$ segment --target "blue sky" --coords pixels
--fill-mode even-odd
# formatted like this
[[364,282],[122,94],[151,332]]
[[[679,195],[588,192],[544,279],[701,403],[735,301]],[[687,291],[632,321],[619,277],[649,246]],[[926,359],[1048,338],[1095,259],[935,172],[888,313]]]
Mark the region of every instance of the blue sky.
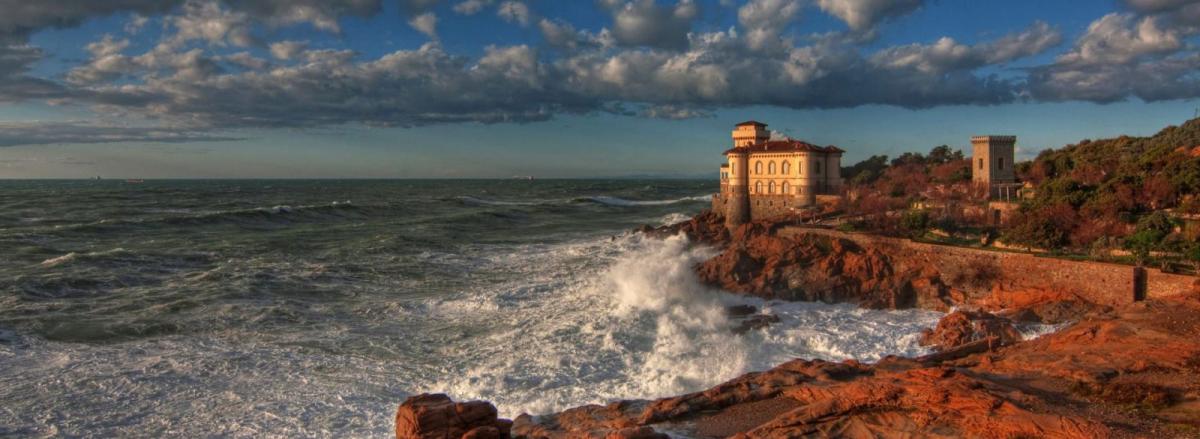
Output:
[[200,0],[44,1],[0,0],[0,54],[0,178],[74,178],[100,175],[113,178],[504,177],[515,175],[574,177],[644,175],[713,176],[733,124],[749,118],[764,121],[781,134],[847,149],[846,164],[877,154],[893,154],[945,144],[963,148],[971,134],[1016,134],[1024,156],[1086,138],[1149,134],[1192,117],[1200,102],[1199,1],[1186,0],[1040,1],[983,2],[904,0]]

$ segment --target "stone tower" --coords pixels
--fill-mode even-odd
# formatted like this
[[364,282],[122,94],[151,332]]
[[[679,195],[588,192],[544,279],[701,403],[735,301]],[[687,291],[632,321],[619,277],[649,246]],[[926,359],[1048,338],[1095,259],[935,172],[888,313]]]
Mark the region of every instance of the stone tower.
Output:
[[769,140],[770,135],[766,124],[754,121],[748,121],[737,125],[732,133],[733,147],[727,154],[729,174],[728,185],[728,200],[725,213],[726,225],[731,230],[742,224],[746,223],[750,218],[749,179],[749,147]]
[[1002,185],[1010,185],[1016,183],[1016,178],[1014,168],[1016,136],[1003,136],[991,135],[989,136],[975,136],[971,138],[973,149],[972,166],[972,178],[975,183],[989,188],[989,197],[996,197]]

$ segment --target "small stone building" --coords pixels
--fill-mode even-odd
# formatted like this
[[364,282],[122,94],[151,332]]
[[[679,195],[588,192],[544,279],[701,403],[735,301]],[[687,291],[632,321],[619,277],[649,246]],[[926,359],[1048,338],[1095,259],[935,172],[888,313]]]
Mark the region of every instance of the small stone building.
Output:
[[1007,222],[1012,213],[1016,211],[1023,186],[1017,181],[1015,173],[1015,150],[1016,136],[1006,135],[989,135],[971,137],[973,152],[971,168],[973,182],[987,188],[988,196],[987,210],[989,223],[1000,225]]
[[713,197],[713,209],[725,213],[727,225],[733,227],[754,219],[762,219],[786,215],[807,207],[815,206],[832,196],[840,195],[843,184],[840,174],[842,150],[834,146],[819,146],[795,139],[772,139],[766,124],[754,121],[748,121],[737,125],[732,133],[733,147],[724,152],[728,162],[720,167],[720,193]]

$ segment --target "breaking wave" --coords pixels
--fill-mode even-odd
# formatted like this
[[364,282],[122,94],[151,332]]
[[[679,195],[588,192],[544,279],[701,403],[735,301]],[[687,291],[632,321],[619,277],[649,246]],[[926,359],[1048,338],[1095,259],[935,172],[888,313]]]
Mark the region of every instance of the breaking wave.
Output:
[[[691,267],[713,254],[711,249],[691,246],[680,236],[660,241],[627,234],[615,242],[578,243],[551,249],[528,249],[513,257],[552,267],[528,280],[429,304],[431,314],[441,319],[494,324],[496,331],[483,343],[460,353],[465,357],[439,374],[442,379],[421,386],[422,391],[446,391],[458,398],[481,398],[494,401],[507,415],[551,412],[578,405],[605,402],[613,399],[654,398],[701,390],[750,371],[767,369],[795,357],[876,360],[890,354],[917,355],[927,352],[917,344],[921,329],[935,325],[941,313],[916,310],[896,311],[862,310],[853,306],[810,303],[778,303],[724,293],[700,284]],[[751,304],[781,317],[782,321],[766,330],[735,336],[725,306]],[[571,276],[581,253],[603,261]]]

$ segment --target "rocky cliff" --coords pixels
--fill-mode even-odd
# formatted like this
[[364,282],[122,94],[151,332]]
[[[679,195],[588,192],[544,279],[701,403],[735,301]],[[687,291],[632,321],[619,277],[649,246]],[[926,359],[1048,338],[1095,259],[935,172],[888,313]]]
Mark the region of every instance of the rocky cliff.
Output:
[[[1200,296],[1195,293],[1111,307],[1087,303],[1072,295],[1049,289],[1006,290],[986,273],[979,273],[976,287],[956,288],[949,285],[973,285],[938,268],[910,263],[892,249],[864,247],[848,241],[814,236],[781,237],[774,233],[779,224],[751,223],[729,233],[718,216],[705,214],[674,226],[643,231],[660,234],[680,233],[723,249],[719,255],[697,267],[701,279],[730,291],[775,299],[850,302],[877,308],[924,307],[934,309],[965,308],[949,314],[922,338],[936,352],[921,358],[890,357],[873,364],[797,359],[764,372],[750,373],[701,392],[650,401],[624,401],[581,407],[538,417],[522,415],[509,423],[476,402],[456,405],[443,396],[420,395],[402,405],[397,415],[397,438],[553,438],[662,439],[665,432],[691,437],[785,438],[802,437],[895,438],[932,437],[1031,438],[1200,437]],[[1015,319],[1070,323],[1057,333],[1024,342],[1010,323]],[[414,407],[433,401],[432,415],[414,416]]]
[[986,263],[967,263],[943,266],[913,255],[907,248],[883,243],[868,245],[823,234],[792,233],[785,236],[776,232],[791,224],[762,221],[748,223],[731,232],[726,231],[721,216],[706,212],[686,222],[643,231],[662,236],[684,233],[692,240],[720,248],[721,253],[697,267],[697,273],[703,281],[726,291],[771,299],[836,303],[854,303],[862,307],[890,309],[917,308],[947,311],[955,307],[967,307],[1006,313],[1012,318],[1049,323],[1062,323],[1106,305],[1083,300],[1072,292],[1026,282],[1012,282],[1020,273],[1005,273]]

